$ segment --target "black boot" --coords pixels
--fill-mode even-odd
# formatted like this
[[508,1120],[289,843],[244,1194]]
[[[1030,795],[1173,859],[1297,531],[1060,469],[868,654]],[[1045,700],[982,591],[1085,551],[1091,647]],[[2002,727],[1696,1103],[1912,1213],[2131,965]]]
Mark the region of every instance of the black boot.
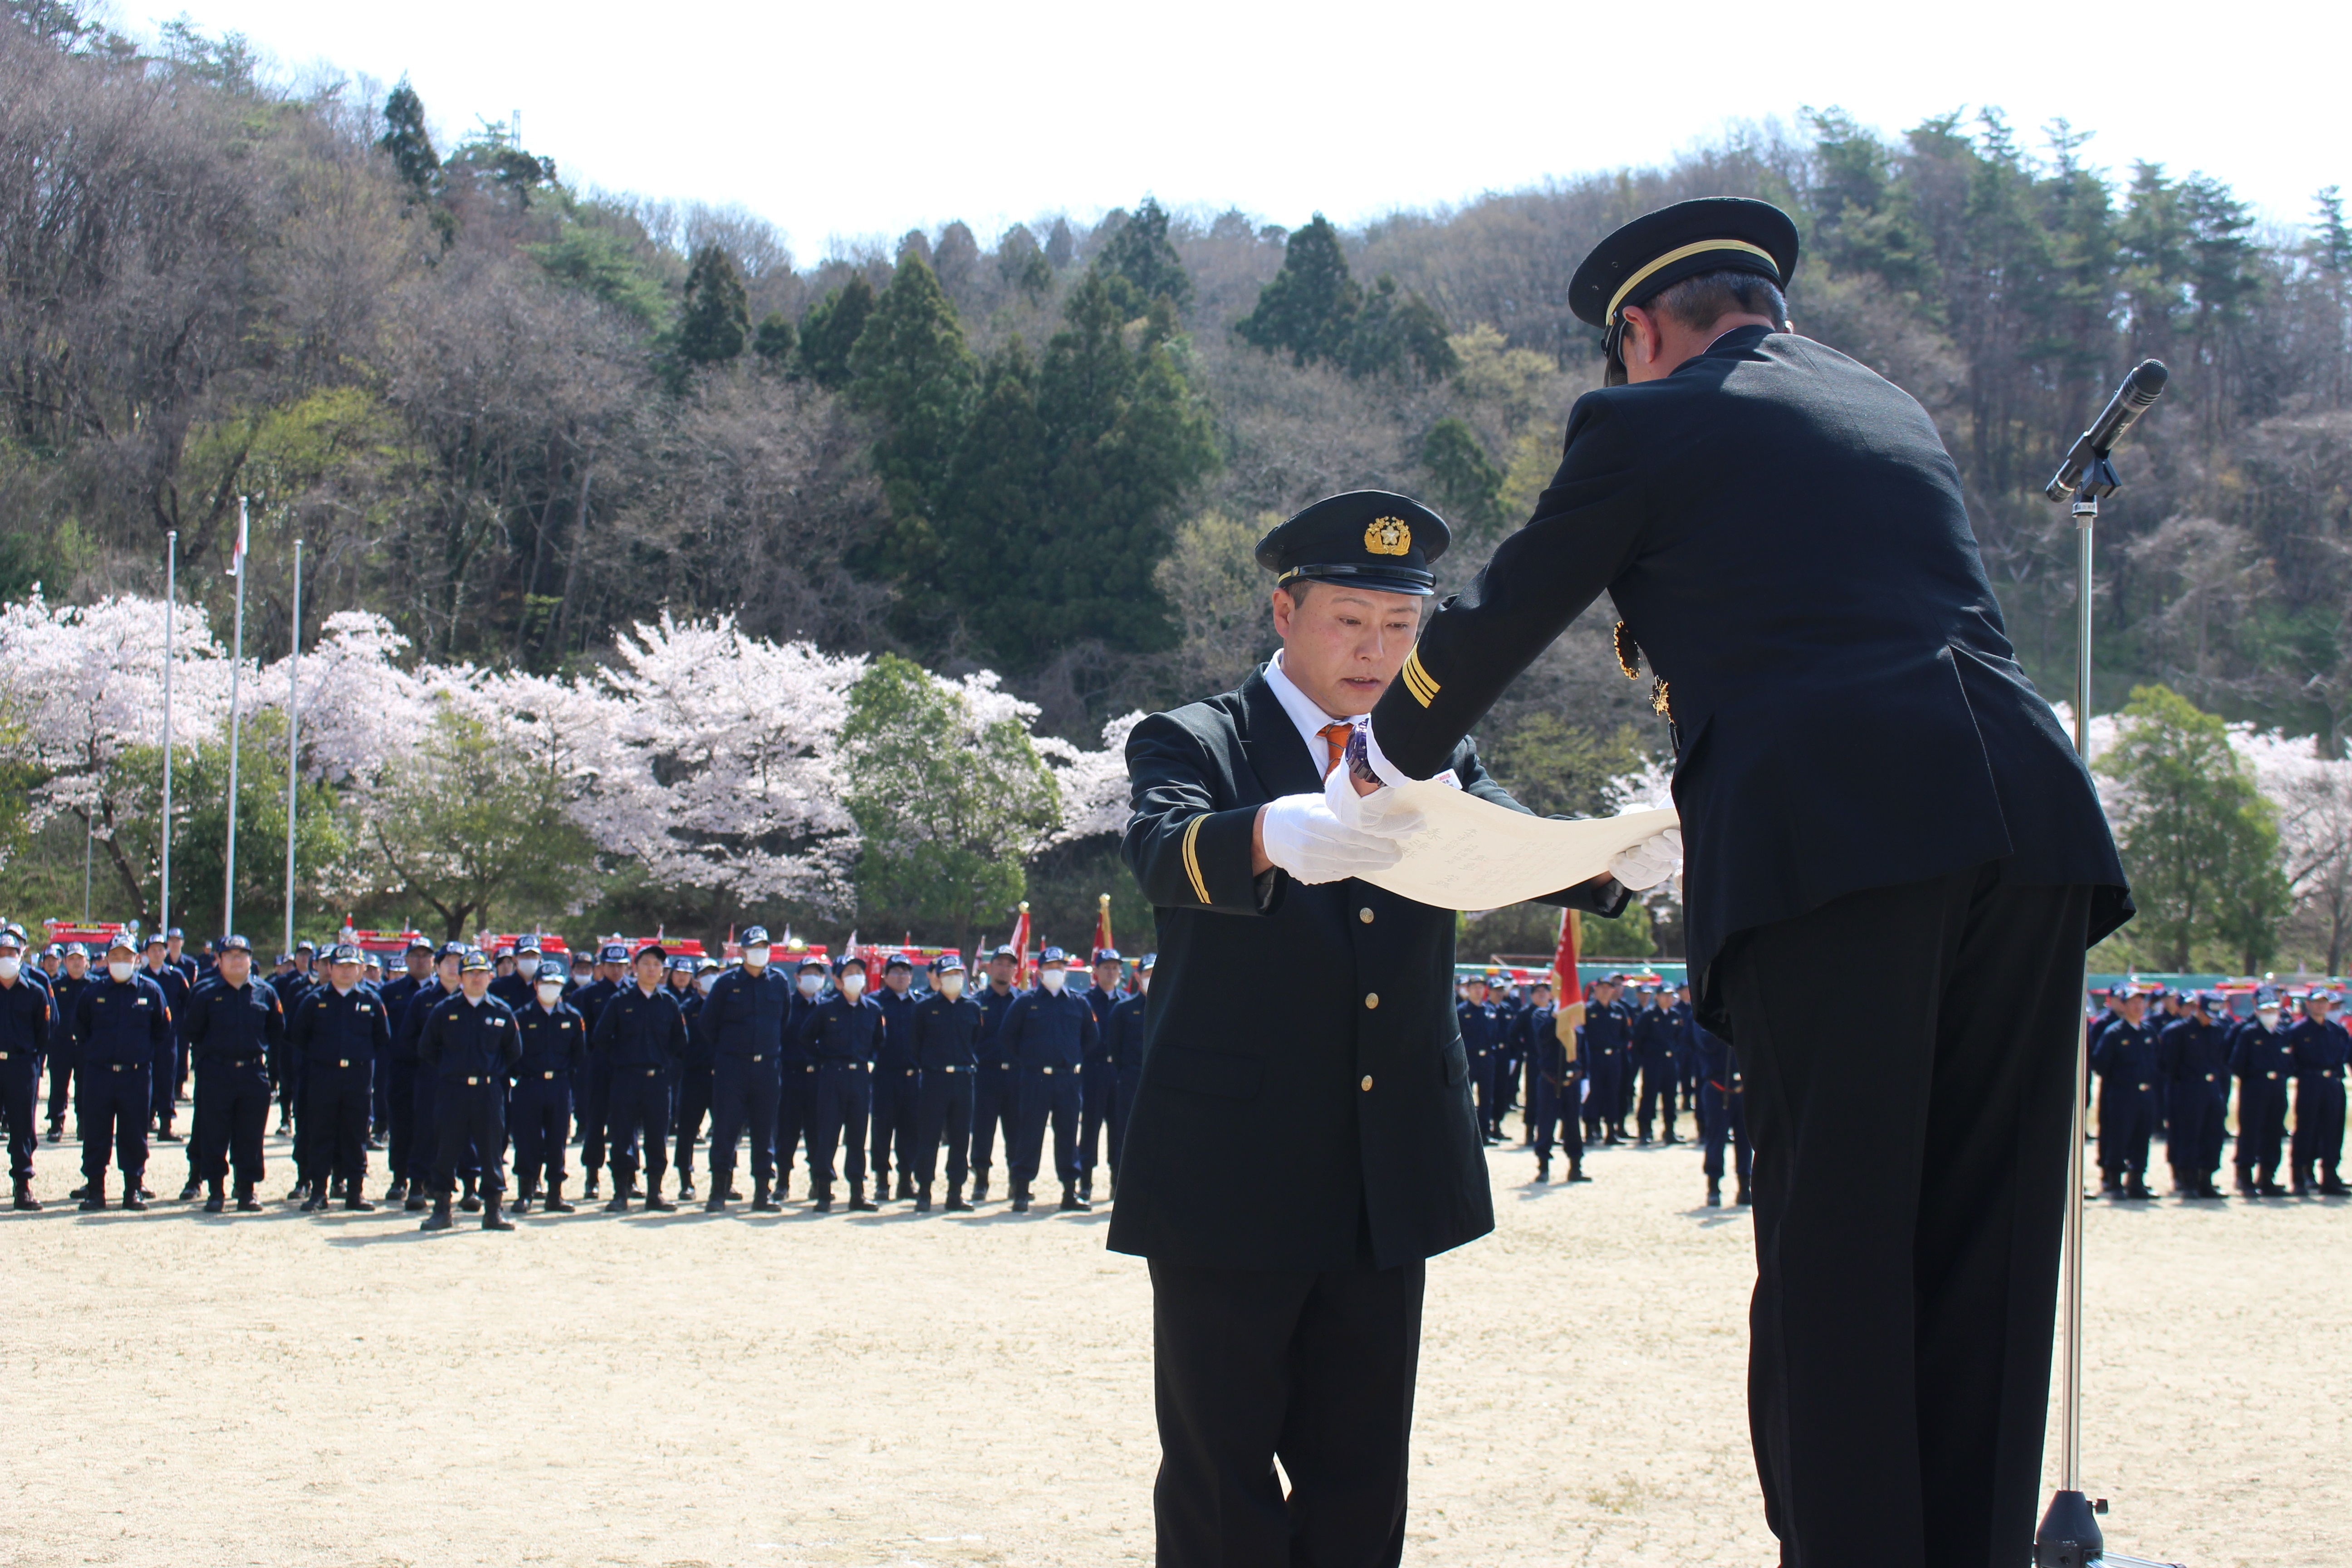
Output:
[[383,1201],[387,1205],[405,1204],[407,1196],[407,1184],[404,1179],[395,1176],[391,1182],[386,1190]]
[[486,1231],[512,1231],[515,1227],[511,1221],[504,1217],[502,1211],[501,1194],[494,1192],[486,1194],[480,1227]]
[[410,1186],[404,1200],[404,1212],[423,1212],[430,1206],[431,1196],[422,1181]]
[[974,1205],[985,1202],[988,1196],[989,1184],[987,1175],[983,1173],[973,1184],[971,1195],[971,1202]]
[[235,1206],[239,1213],[257,1213],[261,1211],[261,1205],[256,1194],[254,1184],[247,1182],[239,1182],[235,1188]]
[[1027,1184],[1015,1179],[1011,1184],[1011,1211],[1016,1213],[1025,1213],[1030,1211],[1031,1200]]
[[478,1178],[463,1178],[463,1192],[458,1206],[463,1211],[470,1214],[479,1212],[482,1205],[478,1190]]
[[563,1181],[560,1178],[550,1181],[542,1208],[547,1215],[576,1213],[575,1205],[564,1200],[562,1195]]
[[830,1184],[820,1181],[814,1185],[814,1192],[813,1211],[819,1214],[829,1214],[834,1211]]
[[201,1183],[192,1173],[184,1184],[179,1196],[181,1202],[194,1202],[201,1194]]
[[454,1226],[451,1195],[445,1193],[434,1195],[432,1202],[432,1212],[419,1227],[425,1232],[446,1231]]
[[1706,1178],[1706,1188],[1705,1206],[1711,1208],[1720,1207],[1722,1201],[1719,1177],[1710,1176]]
[[223,1181],[216,1180],[209,1183],[209,1193],[205,1205],[205,1212],[209,1215],[219,1215],[225,1213],[226,1202]]
[[914,1213],[928,1213],[931,1211],[932,1205],[930,1188],[927,1185],[916,1189],[914,1198]]
[[1742,1177],[1738,1179],[1734,1201],[1736,1205],[1747,1206],[1751,1204],[1750,1187],[1748,1178]]
[[599,1183],[598,1173],[593,1167],[584,1173],[583,1198],[592,1200],[599,1196]]
[[2315,1190],[2323,1196],[2343,1196],[2352,1192],[2335,1172],[2330,1172],[2320,1178]]
[[363,1182],[355,1180],[346,1184],[343,1206],[344,1212],[363,1213],[374,1213],[377,1205],[364,1198]]
[[329,1205],[326,1184],[320,1182],[310,1181],[304,1183],[309,1194],[301,1205],[301,1212],[309,1213],[325,1210]]
[[781,1205],[770,1183],[759,1181],[755,1178],[751,1205],[753,1212],[772,1213],[780,1211]]
[[[713,1176],[710,1192],[703,1205],[706,1213],[724,1213],[729,1200],[725,1197],[725,1184],[718,1175]],[[767,1199],[767,1187],[765,1184],[759,1184],[755,1203]]]
[[2152,1197],[2139,1173],[2132,1172],[2127,1174],[2125,1184],[2124,1194],[2126,1199],[2136,1201],[2146,1201]]
[[145,1212],[147,1205],[142,1185],[143,1172],[126,1173],[124,1193],[121,1206],[124,1210],[133,1212]]
[[951,1183],[949,1186],[943,1211],[950,1213],[961,1213],[972,1212],[972,1205],[964,1200],[960,1184]]
[[680,1201],[690,1200],[695,1196],[696,1188],[690,1173],[681,1170],[677,1193],[677,1197]]
[[616,1175],[614,1196],[604,1205],[604,1212],[619,1215],[628,1213],[629,1202],[627,1189]]
[[918,1198],[919,1194],[915,1182],[911,1174],[902,1171],[898,1179],[898,1196],[901,1201]]
[[646,1192],[643,1201],[645,1210],[653,1213],[669,1213],[676,1212],[677,1205],[662,1195],[660,1181],[656,1178],[649,1178],[646,1184]]
[[850,1185],[850,1196],[846,1210],[851,1213],[868,1212],[877,1212],[877,1205],[866,1198],[863,1183],[853,1181]]
[[527,1215],[530,1205],[537,1195],[537,1183],[535,1178],[521,1178],[518,1184],[518,1194],[511,1212],[518,1216]]
[[32,1196],[30,1180],[20,1178],[14,1183],[13,1208],[19,1212],[38,1212],[43,1205]]
[[1091,1205],[1080,1194],[1076,1185],[1065,1183],[1063,1186],[1062,1196],[1058,1208],[1059,1212],[1091,1212]]
[[1536,1179],[1537,1184],[1548,1184],[1549,1181],[1549,1160],[1548,1155],[1538,1153],[1538,1170]]

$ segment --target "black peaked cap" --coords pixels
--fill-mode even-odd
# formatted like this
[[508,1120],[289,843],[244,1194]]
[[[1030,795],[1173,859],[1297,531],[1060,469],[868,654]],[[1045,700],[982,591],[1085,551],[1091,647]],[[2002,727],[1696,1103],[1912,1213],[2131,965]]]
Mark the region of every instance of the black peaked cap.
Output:
[[1641,303],[1673,284],[1703,273],[1730,269],[1749,271],[1766,277],[1786,290],[1799,258],[1799,236],[1790,215],[1771,204],[1749,198],[1717,197],[1685,201],[1648,214],[1619,228],[1597,245],[1579,268],[1570,285],[1570,305],[1577,318],[1595,327],[1610,327],[1623,306]]
[[1423,504],[1402,495],[1370,489],[1342,492],[1314,503],[1268,532],[1256,545],[1255,559],[1262,567],[1277,574],[1279,585],[1299,579],[1350,584],[1379,591],[1421,595],[1433,594],[1435,578],[1430,568],[1451,544],[1450,530],[1444,519]]

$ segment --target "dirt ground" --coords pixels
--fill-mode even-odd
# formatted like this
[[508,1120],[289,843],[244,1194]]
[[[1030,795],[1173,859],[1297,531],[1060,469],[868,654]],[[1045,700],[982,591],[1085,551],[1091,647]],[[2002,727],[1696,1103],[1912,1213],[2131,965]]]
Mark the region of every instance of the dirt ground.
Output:
[[[527,1217],[515,1234],[421,1236],[407,1214],[301,1215],[285,1203],[284,1146],[272,1139],[268,1213],[214,1219],[166,1200],[147,1215],[74,1213],[72,1146],[41,1146],[38,1215],[0,1215],[0,1562],[8,1564],[953,1564],[1084,1565],[1150,1562],[1153,1471],[1147,1274],[1141,1262],[1103,1251],[1106,1215],[1012,1215],[993,1201],[976,1216],[814,1215]],[[1531,1187],[1532,1158],[1512,1147],[1492,1153],[1498,1232],[1431,1265],[1408,1562],[1462,1564],[1773,1563],[1746,1440],[1744,1311],[1754,1264],[1745,1213],[1706,1210],[1693,1150],[1598,1151],[1592,1185]],[[2352,1563],[2351,1205],[2315,1200],[2096,1208],[2090,1229],[2088,1489],[2115,1500],[2106,1529],[2116,1550],[2210,1568]],[[178,1148],[159,1150],[151,1186],[178,1188]]]

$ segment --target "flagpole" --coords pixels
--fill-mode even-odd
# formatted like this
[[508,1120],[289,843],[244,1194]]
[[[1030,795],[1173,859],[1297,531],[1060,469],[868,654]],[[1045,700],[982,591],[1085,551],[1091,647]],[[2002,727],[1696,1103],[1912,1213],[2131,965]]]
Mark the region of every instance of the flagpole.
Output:
[[292,601],[292,630],[289,641],[289,660],[288,711],[289,732],[288,752],[285,924],[285,951],[294,951],[297,794],[299,746],[299,659],[300,635],[302,540],[294,541]]
[[231,572],[236,580],[234,616],[225,864],[223,935],[235,931],[235,889],[240,727],[239,700],[245,595],[244,555],[247,539],[247,499],[240,496],[237,542],[233,552]]
[[167,531],[167,603],[163,714],[163,797],[161,835],[161,862],[160,929],[167,932],[171,928],[171,847],[173,818],[173,737],[172,703],[176,601],[176,530]]

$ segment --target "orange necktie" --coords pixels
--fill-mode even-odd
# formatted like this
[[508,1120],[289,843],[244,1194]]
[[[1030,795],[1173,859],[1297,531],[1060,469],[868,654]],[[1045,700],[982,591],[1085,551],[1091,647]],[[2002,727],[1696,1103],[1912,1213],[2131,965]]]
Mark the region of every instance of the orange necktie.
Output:
[[1342,763],[1352,730],[1351,724],[1344,721],[1337,721],[1319,728],[1318,733],[1327,742],[1328,754],[1325,776]]

